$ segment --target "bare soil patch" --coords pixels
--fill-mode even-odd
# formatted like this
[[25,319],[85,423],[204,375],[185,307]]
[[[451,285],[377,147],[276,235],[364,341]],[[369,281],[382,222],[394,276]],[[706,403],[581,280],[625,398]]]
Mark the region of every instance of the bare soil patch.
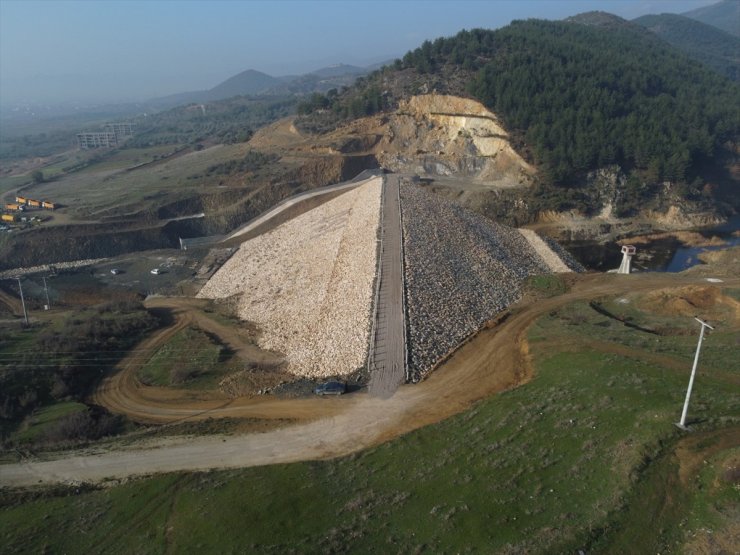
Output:
[[689,285],[685,287],[661,289],[646,294],[643,298],[644,308],[658,314],[670,316],[700,316],[709,317],[713,315],[719,316],[728,313],[740,322],[740,302],[724,295],[719,287],[710,285]]

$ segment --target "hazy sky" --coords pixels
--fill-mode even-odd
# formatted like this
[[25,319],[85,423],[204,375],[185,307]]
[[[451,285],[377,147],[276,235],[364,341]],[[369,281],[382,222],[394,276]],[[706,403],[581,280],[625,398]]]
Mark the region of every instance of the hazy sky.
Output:
[[22,99],[36,101],[97,100],[116,101],[147,98],[191,90],[206,89],[245,69],[257,69],[273,75],[300,73],[337,63],[364,65],[400,56],[425,40],[454,34],[464,28],[498,28],[515,19],[537,18],[559,19],[589,10],[604,10],[629,19],[650,13],[679,13],[713,3],[717,0],[480,0],[476,1],[356,0],[313,1],[169,0],[0,0],[0,103],[5,105]]

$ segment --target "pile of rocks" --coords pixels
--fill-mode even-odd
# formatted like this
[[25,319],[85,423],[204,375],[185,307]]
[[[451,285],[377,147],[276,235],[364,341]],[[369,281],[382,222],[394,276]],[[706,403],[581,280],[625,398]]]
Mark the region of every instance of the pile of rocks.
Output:
[[54,271],[79,268],[96,264],[108,260],[107,258],[99,258],[97,259],[88,259],[75,261],[61,262],[30,267],[17,268],[0,272],[0,279],[6,279],[28,274],[41,273],[50,273]]
[[288,370],[293,374],[308,377],[324,377],[351,373],[365,362],[369,337],[373,282],[376,269],[376,241],[380,210],[381,179],[377,178],[245,243],[208,282],[199,293],[198,297],[223,298],[238,295],[238,316],[257,323],[262,332],[258,340],[261,347],[285,353]]
[[408,321],[409,374],[412,380],[420,379],[463,340],[495,315],[519,299],[523,281],[531,275],[551,273],[550,267],[518,230],[495,223],[456,204],[414,185],[405,183],[401,188],[401,201],[404,238],[406,290]]

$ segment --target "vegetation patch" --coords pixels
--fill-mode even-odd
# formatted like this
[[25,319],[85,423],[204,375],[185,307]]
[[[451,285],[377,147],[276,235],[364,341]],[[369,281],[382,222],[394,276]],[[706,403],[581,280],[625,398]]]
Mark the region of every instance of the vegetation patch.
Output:
[[529,277],[526,283],[527,290],[537,293],[536,294],[548,297],[556,296],[564,293],[569,289],[563,276],[556,274],[547,274]]
[[229,371],[236,369],[231,365],[226,364],[232,357],[233,353],[220,343],[211,335],[198,328],[190,327],[178,332],[149,359],[139,371],[138,376],[141,382],[147,385],[184,387],[193,388],[215,388],[219,379]]
[[73,401],[64,401],[40,408],[27,417],[19,429],[14,435],[13,439],[18,443],[32,442],[44,436],[56,425],[57,421],[75,414],[87,411],[87,407],[85,404]]
[[248,172],[253,172],[258,170],[265,166],[278,160],[279,156],[272,154],[267,154],[254,150],[249,150],[242,159],[234,159],[210,166],[206,170],[206,175],[231,175]]
[[[46,407],[43,430],[48,431],[52,420],[67,419],[73,429],[97,427],[101,416],[93,412],[84,417],[70,408],[76,403],[57,405],[63,402],[73,401],[81,403],[106,370],[110,368],[147,332],[155,328],[158,322],[138,301],[116,301],[70,312],[61,318],[24,329],[3,328],[0,337],[0,432],[3,442],[28,441],[36,436],[34,431],[30,436],[14,435],[26,417]],[[92,437],[98,433],[84,432],[83,437]],[[82,418],[96,422],[82,422]]]

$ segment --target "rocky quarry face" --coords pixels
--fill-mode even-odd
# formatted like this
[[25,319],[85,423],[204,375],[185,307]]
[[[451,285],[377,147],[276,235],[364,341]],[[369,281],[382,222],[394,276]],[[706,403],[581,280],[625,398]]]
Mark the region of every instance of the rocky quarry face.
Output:
[[453,96],[432,94],[415,96],[401,102],[399,108],[388,120],[387,131],[377,146],[376,155],[381,165],[401,173],[412,173],[464,177],[505,187],[511,187],[529,183],[535,170],[510,146],[508,133],[502,127],[497,117],[477,101]]

